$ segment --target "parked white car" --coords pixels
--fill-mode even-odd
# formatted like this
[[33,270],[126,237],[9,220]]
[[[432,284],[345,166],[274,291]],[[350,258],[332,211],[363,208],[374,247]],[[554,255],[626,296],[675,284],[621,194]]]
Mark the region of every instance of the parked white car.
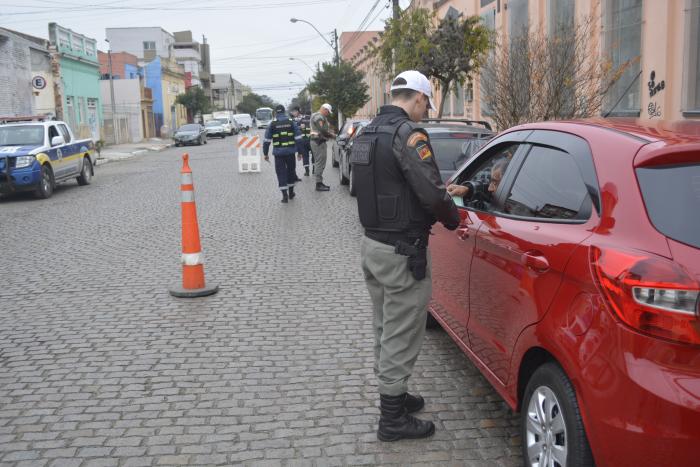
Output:
[[234,117],[235,120],[238,124],[241,130],[247,131],[254,126],[252,118],[249,114],[235,114]]

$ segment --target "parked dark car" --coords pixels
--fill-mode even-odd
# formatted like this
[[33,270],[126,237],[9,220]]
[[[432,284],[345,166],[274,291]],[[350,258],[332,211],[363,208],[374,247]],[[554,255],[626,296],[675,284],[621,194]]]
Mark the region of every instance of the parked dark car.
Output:
[[[481,121],[446,119],[426,119],[420,124],[430,136],[430,140],[443,180],[447,180],[460,166],[482,147],[483,147],[494,134],[489,123]],[[355,138],[369,122],[364,122],[342,147],[339,170],[340,184],[349,185],[350,196],[355,196],[352,175],[352,168],[349,162],[352,145]]]
[[431,240],[433,294],[429,311],[515,412],[520,411],[524,464],[528,466],[697,466],[700,441],[700,215],[700,126],[664,122],[597,120],[578,122],[547,122],[518,126],[496,136],[454,174],[449,182],[468,187],[468,196],[454,198],[462,221],[454,232],[436,223]]
[[336,138],[336,143],[333,148],[332,153],[332,167],[339,167],[341,159],[342,153],[346,148],[347,143],[352,139],[357,136],[357,132],[358,128],[365,126],[369,123],[370,120],[364,119],[350,119],[346,120]]
[[176,146],[191,144],[195,144],[199,145],[207,143],[207,131],[205,127],[199,124],[185,124],[178,129],[173,136],[174,141]]

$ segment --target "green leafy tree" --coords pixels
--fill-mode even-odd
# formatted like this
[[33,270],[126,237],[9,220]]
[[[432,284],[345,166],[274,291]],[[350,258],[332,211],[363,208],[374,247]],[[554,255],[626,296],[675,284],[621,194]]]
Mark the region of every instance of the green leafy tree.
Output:
[[440,84],[441,98],[438,111],[438,118],[442,117],[445,102],[449,97],[449,90],[457,83],[463,86],[466,80],[471,82],[474,76],[486,61],[492,42],[491,33],[488,28],[482,25],[480,17],[475,16],[464,18],[447,17],[441,20],[436,30],[431,34],[430,43],[430,53],[423,57],[425,74],[438,80]]
[[404,10],[397,19],[390,18],[386,21],[385,28],[381,35],[381,42],[379,46],[371,45],[375,68],[387,79],[391,79],[401,71],[411,69],[425,71],[425,61],[432,48],[430,40],[434,29],[434,15],[426,9],[419,8]]
[[352,115],[369,100],[368,87],[364,80],[363,72],[354,68],[350,63],[342,61],[337,65],[326,62],[317,70],[308,86],[308,91],[315,95],[314,99],[330,103],[333,107],[334,113],[333,118],[336,123],[339,109],[345,115]]
[[401,71],[413,69],[439,81],[442,97],[438,111],[438,117],[442,116],[445,101],[452,86],[456,83],[463,84],[473,78],[485,61],[492,44],[490,31],[480,23],[480,17],[446,17],[436,24],[434,14],[423,8],[402,11],[399,18],[387,20],[381,43],[372,52],[375,68],[389,80]]
[[298,106],[302,114],[310,114],[312,109],[311,99],[310,98],[309,93],[305,88],[299,92],[297,96],[293,98],[290,105],[290,109]]
[[273,108],[278,104],[273,99],[266,95],[260,95],[252,92],[243,96],[240,102],[236,106],[239,112],[254,115],[256,110],[261,107],[268,107]]
[[202,114],[209,113],[211,108],[211,103],[201,87],[197,86],[192,86],[186,90],[186,92],[176,96],[175,103],[182,105],[187,109],[188,115],[188,121],[192,122],[193,118],[197,113]]

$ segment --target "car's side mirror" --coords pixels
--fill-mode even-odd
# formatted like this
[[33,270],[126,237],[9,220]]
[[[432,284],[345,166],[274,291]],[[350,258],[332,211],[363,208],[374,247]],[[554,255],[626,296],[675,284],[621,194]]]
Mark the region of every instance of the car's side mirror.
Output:
[[58,135],[60,136],[56,136],[52,137],[51,142],[51,146],[56,146],[65,144],[65,141],[63,137],[63,136]]

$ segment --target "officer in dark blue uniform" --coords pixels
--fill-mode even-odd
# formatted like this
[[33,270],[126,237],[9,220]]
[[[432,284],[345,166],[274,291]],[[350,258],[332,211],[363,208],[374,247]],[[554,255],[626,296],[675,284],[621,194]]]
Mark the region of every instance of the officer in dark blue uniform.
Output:
[[276,112],[275,120],[268,126],[265,133],[263,145],[264,160],[269,161],[269,151],[270,145],[274,146],[272,152],[275,158],[275,168],[278,180],[278,184],[282,194],[282,202],[286,203],[295,197],[294,186],[296,180],[295,165],[295,155],[299,153],[301,148],[300,145],[302,139],[302,135],[297,126],[286,114],[284,106],[278,105],[275,110]]
[[364,277],[373,305],[373,324],[375,336],[375,370],[380,396],[380,417],[377,435],[381,441],[394,441],[406,438],[423,438],[433,435],[435,424],[410,415],[421,410],[426,402],[421,396],[408,394],[408,383],[424,338],[428,304],[432,292],[430,257],[427,247],[431,227],[438,220],[451,231],[458,227],[460,219],[457,210],[442,181],[427,133],[418,124],[428,108],[433,108],[431,85],[427,78],[417,71],[406,71],[397,76],[391,86],[392,104],[381,107],[379,114],[355,140],[351,154],[353,184],[357,195],[359,218],[365,230],[361,243],[361,258]]
[[297,106],[292,109],[291,114],[294,120],[297,124],[301,132],[303,137],[301,145],[301,150],[300,152],[303,159],[303,164],[305,171],[304,176],[310,176],[310,155],[311,151],[310,136],[310,115],[301,114],[300,107]]

